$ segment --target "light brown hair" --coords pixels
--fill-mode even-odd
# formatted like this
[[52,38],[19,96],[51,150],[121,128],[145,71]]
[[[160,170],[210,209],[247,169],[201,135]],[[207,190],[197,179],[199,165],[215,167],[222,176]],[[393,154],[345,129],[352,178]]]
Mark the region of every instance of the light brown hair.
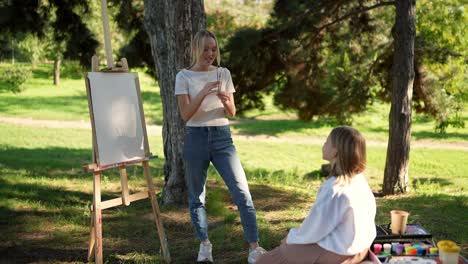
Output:
[[207,30],[203,29],[203,30],[198,31],[193,38],[191,42],[191,64],[189,68],[193,67],[193,65],[195,65],[197,61],[203,53],[205,45],[205,39],[208,38],[212,38],[215,40],[217,48],[216,59],[217,64],[219,67],[221,61],[220,57],[220,53],[219,46],[216,36],[214,34]]
[[337,155],[336,162],[331,166],[330,175],[337,177],[337,183],[347,183],[356,175],[363,172],[366,167],[366,146],[365,139],[358,130],[348,126],[340,126],[333,129],[330,134],[330,137],[332,145],[337,151]]

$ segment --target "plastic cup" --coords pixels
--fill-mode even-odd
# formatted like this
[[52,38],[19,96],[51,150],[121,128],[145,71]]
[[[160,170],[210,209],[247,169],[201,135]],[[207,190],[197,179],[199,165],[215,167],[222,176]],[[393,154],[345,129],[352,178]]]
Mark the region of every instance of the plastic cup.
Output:
[[410,246],[405,246],[405,255],[409,255],[410,251],[410,249],[414,248]]
[[417,251],[418,256],[419,255],[423,255],[425,250],[424,249],[423,247],[419,246],[416,247]]
[[438,253],[438,248],[432,247],[429,249],[429,254],[432,255],[437,255]]
[[397,245],[401,243],[395,242],[390,243],[392,244],[392,246],[391,251],[395,253],[396,253],[397,250],[396,249]]
[[397,244],[396,247],[395,253],[398,255],[402,255],[404,249],[404,245],[402,244]]
[[374,244],[373,247],[374,248],[374,252],[376,255],[380,254],[380,253],[382,250],[382,244]]
[[437,245],[439,249],[439,257],[443,264],[457,264],[458,262],[459,256],[461,249],[457,246],[455,242],[447,240],[442,240],[437,243]]
[[405,233],[406,229],[407,222],[409,214],[408,212],[399,210],[393,210],[389,213],[391,213],[391,228],[392,234],[400,234],[400,235]]
[[384,252],[390,254],[391,252],[391,246],[392,248],[391,244],[385,244],[383,245],[384,251]]

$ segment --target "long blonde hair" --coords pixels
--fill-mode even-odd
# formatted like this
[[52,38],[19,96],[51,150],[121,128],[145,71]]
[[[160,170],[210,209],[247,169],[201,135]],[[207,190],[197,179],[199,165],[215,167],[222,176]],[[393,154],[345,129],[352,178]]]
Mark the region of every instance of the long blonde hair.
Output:
[[189,68],[193,67],[204,51],[205,41],[206,38],[213,38],[215,41],[217,47],[216,60],[218,67],[220,64],[221,59],[220,56],[220,52],[218,42],[216,36],[211,32],[205,29],[198,31],[193,38],[191,42],[191,64]]
[[358,130],[348,126],[340,126],[333,129],[330,134],[331,143],[337,151],[337,158],[335,163],[331,165],[330,175],[337,177],[337,183],[349,183],[354,176],[364,171],[366,167],[366,146],[365,139]]

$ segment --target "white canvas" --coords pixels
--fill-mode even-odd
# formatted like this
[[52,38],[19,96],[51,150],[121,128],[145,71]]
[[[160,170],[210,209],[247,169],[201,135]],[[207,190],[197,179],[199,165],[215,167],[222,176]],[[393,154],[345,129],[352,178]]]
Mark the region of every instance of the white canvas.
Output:
[[114,164],[144,158],[145,156],[145,135],[143,129],[144,124],[141,119],[141,111],[139,103],[139,94],[136,86],[136,82],[138,77],[136,73],[113,73],[91,72],[88,73],[91,95],[92,107],[98,154],[98,162],[100,166]]

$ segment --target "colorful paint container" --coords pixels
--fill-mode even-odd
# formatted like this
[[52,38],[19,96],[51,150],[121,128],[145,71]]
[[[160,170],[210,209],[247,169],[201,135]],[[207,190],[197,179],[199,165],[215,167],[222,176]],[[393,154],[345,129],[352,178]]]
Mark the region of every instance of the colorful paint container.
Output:
[[392,248],[391,244],[384,244],[383,247],[385,253],[390,254],[391,254],[391,246]]
[[374,251],[374,253],[378,255],[382,250],[382,244],[379,244],[377,243],[373,245]]
[[432,247],[429,249],[429,253],[432,255],[434,255],[438,254],[438,249],[434,247]]
[[404,245],[402,244],[398,244],[396,245],[396,249],[395,251],[396,255],[402,255],[404,249]]
[[391,249],[393,253],[396,253],[396,249],[397,245],[401,244],[397,242],[392,242],[392,249]]

